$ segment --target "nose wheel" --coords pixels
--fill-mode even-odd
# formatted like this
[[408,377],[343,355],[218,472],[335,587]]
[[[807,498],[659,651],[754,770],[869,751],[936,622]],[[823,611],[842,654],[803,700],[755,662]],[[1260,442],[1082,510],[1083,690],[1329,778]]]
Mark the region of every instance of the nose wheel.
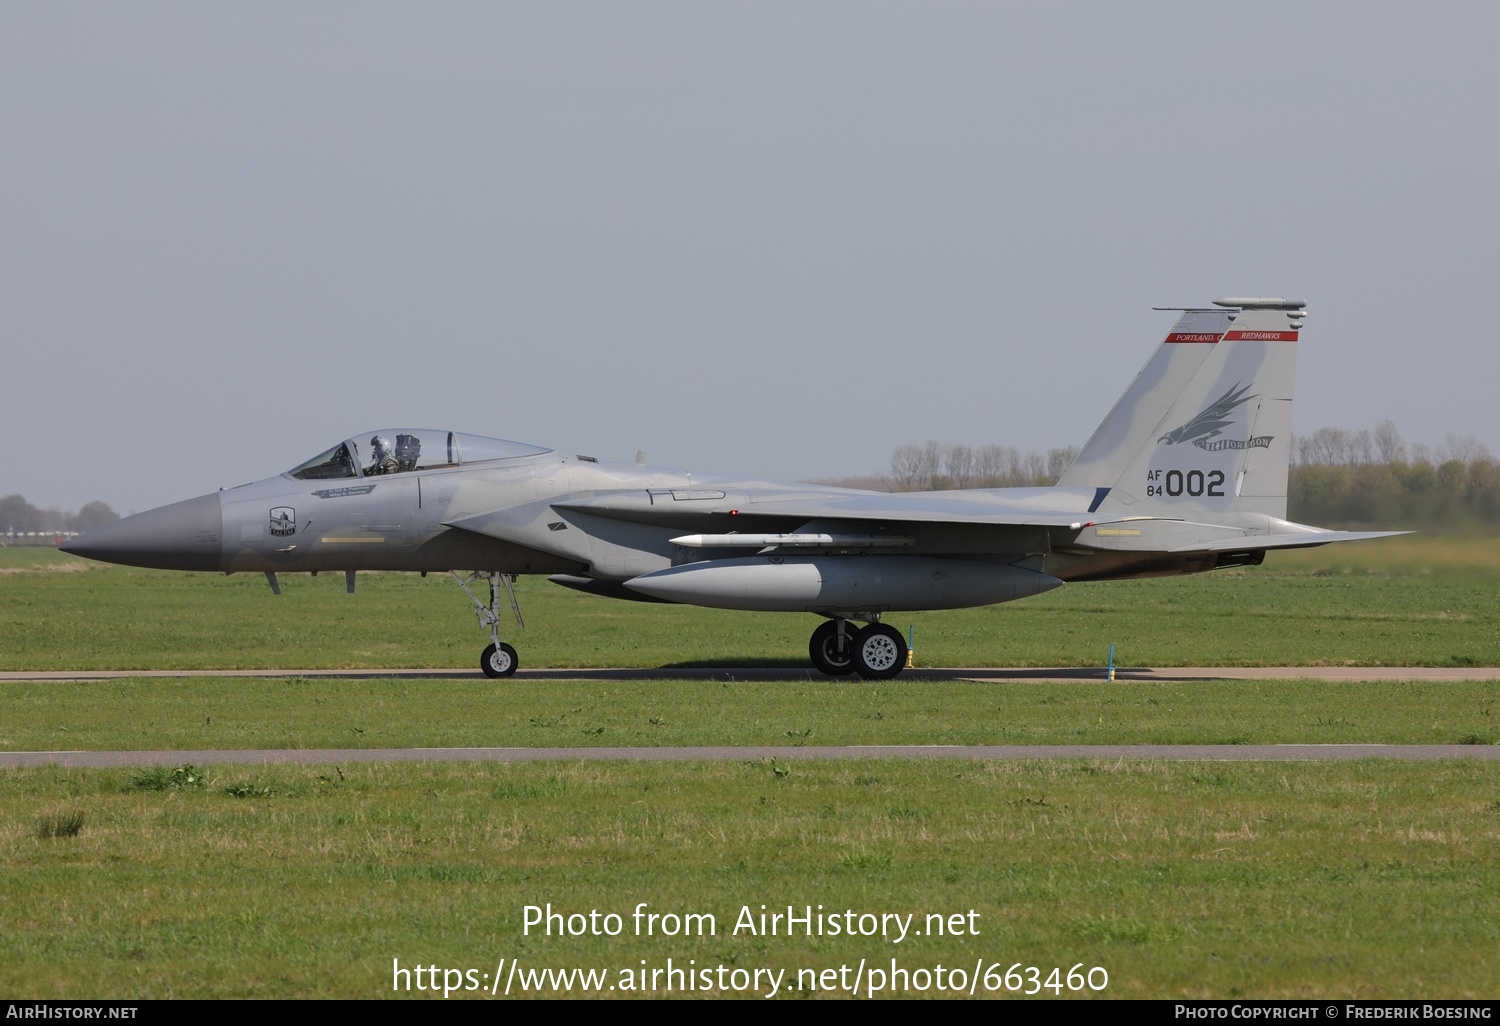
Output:
[[480,667],[489,678],[503,678],[512,676],[517,668],[518,662],[516,650],[506,642],[486,646],[481,656]]

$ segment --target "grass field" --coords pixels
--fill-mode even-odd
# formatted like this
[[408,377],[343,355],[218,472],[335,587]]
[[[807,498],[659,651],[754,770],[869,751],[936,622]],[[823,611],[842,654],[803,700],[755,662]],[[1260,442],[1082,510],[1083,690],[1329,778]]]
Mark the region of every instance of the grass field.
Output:
[[[0,772],[0,994],[29,997],[390,997],[393,962],[492,973],[501,957],[532,968],[657,969],[676,964],[786,970],[780,996],[799,996],[797,971],[898,963],[907,970],[982,966],[1103,967],[1112,997],[1495,997],[1500,981],[1500,769],[1493,763],[895,762],[738,763],[153,767],[134,771],[39,769]],[[787,682],[185,679],[1,685],[0,749],[746,744],[1496,742],[1500,682],[1355,684],[1290,681],[1021,685],[806,680]],[[1336,551],[1341,562],[1317,562],[1320,550],[1274,558],[1269,567],[1184,579],[1073,586],[1008,607],[913,616],[921,665],[1098,665],[1110,641],[1130,664],[1500,664],[1500,556],[1493,541],[1400,540]],[[276,600],[260,579],[91,568],[54,552],[0,550],[0,668],[470,666],[482,641],[451,582],[366,574],[351,598],[338,578],[290,578]],[[803,673],[809,618],[603,602],[523,579],[524,665],[785,665]],[[738,910],[760,904],[917,915],[976,912],[977,935],[906,939],[734,935]],[[718,932],[699,938],[523,936],[523,906],[550,903],[564,911],[713,913]]]
[[[1493,997],[1500,989],[1496,923],[1500,921],[1500,785],[1491,766],[1475,764],[1183,764],[1081,761],[1043,764],[869,762],[792,764],[398,765],[316,769],[216,767],[210,775],[49,769],[7,773],[0,797],[0,864],[6,884],[0,935],[0,991],[12,996],[390,996],[393,962],[491,971],[501,957],[535,968],[635,969],[685,963],[789,970],[898,963],[909,969],[982,965],[1105,968],[1110,997]],[[877,938],[733,935],[741,906],[914,914],[977,912],[977,936]],[[565,912],[631,912],[640,901],[659,913],[713,913],[718,931],[709,938],[523,936],[523,906],[550,903]]]
[[1500,681],[1412,682],[1235,681],[1006,684],[911,680],[875,683],[836,681],[511,681],[174,678],[4,684],[0,751],[241,748],[512,747],[942,744],[1259,744],[1292,743],[1490,744],[1500,742]]
[[[1112,643],[1122,665],[1500,665],[1500,539],[1407,538],[1273,555],[1265,567],[1180,578],[1076,584],[1024,601],[977,609],[890,616],[888,622],[915,631],[916,660],[920,666],[1102,666]],[[356,595],[345,595],[342,575],[288,577],[281,597],[273,597],[261,576],[171,573],[90,564],[47,549],[0,549],[0,669],[102,669],[475,667],[485,636],[475,628],[466,599],[446,576],[361,574]],[[517,586],[528,627],[508,631],[525,667],[672,666],[807,666],[807,636],[817,621],[813,616],[744,613],[593,598],[525,577]]]

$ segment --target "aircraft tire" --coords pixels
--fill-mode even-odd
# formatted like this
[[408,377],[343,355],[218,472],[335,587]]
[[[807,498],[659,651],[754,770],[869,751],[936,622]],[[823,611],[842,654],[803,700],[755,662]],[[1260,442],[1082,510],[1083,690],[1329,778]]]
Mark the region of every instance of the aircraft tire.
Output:
[[887,625],[878,623],[868,625],[859,631],[855,638],[853,653],[854,668],[861,678],[868,680],[880,680],[895,678],[905,666],[908,650],[904,639],[899,631]]
[[837,650],[838,623],[834,620],[827,620],[812,633],[809,645],[809,654],[814,667],[829,676],[843,676],[853,674],[855,670],[852,652],[856,632],[852,624],[845,623],[845,647],[842,653]]
[[512,676],[518,667],[518,659],[516,651],[511,645],[502,642],[498,647],[492,644],[486,647],[481,656],[480,667],[488,678],[504,678]]

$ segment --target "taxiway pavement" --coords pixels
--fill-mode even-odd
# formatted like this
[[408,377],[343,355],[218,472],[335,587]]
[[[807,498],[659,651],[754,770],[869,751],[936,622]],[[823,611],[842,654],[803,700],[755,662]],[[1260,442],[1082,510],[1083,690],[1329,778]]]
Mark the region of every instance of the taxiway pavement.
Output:
[[[1312,679],[1332,681],[1377,681],[1400,680],[1445,681],[1500,680],[1500,667],[1422,667],[1284,666],[1276,667],[1115,667],[1116,682],[1283,679]],[[403,668],[395,669],[253,669],[0,671],[0,681],[83,681],[134,678],[178,678],[182,677],[485,680],[479,669]],[[680,680],[737,681],[813,680],[837,685],[853,678],[831,678],[806,667],[668,667],[650,668],[519,669],[510,681],[582,680]],[[961,680],[996,683],[1098,682],[1107,680],[1107,669],[1100,667],[1067,668],[975,668],[907,669],[899,680]]]

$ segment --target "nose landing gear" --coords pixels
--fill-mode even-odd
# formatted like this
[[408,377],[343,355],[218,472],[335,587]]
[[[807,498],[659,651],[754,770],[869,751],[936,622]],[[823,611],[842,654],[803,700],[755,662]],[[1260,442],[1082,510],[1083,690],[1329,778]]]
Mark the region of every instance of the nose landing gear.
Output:
[[[518,667],[518,658],[515,648],[500,640],[499,625],[500,619],[499,592],[502,585],[509,598],[510,604],[518,628],[525,628],[513,586],[514,576],[496,572],[472,572],[464,579],[453,571],[448,571],[471,600],[481,629],[488,629],[492,640],[480,656],[480,669],[490,678],[504,678],[512,676]],[[489,603],[483,603],[468,586],[481,579],[486,579],[489,587]]]

